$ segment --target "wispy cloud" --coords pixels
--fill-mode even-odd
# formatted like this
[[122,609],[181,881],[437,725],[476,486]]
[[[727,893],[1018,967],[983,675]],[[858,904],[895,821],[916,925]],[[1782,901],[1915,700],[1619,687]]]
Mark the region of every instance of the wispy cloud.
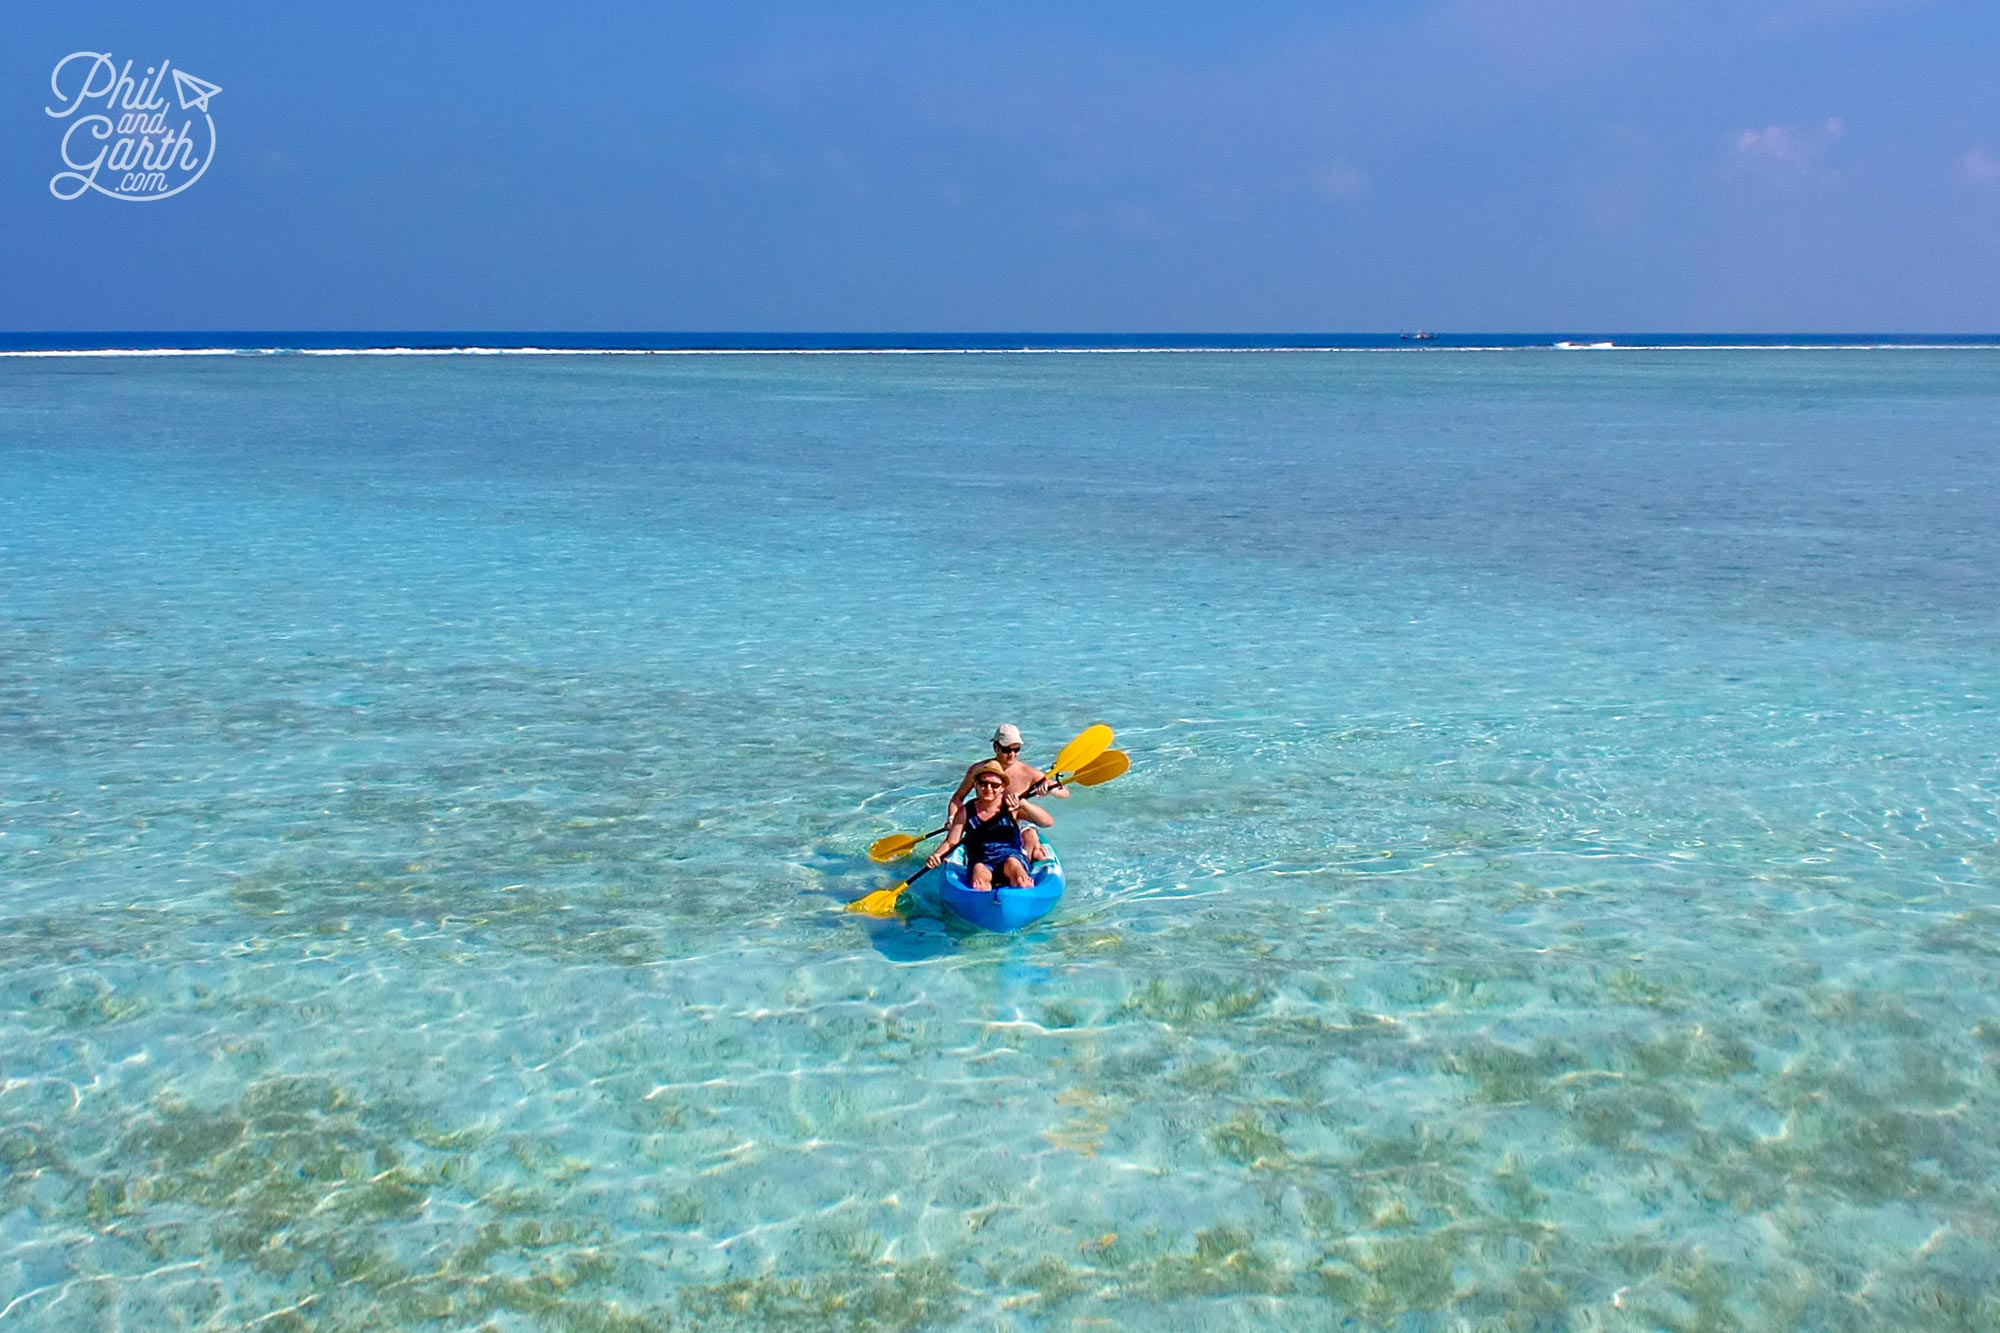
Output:
[[1367,198],[1372,189],[1370,180],[1364,172],[1345,161],[1335,161],[1322,166],[1312,173],[1312,187],[1324,198],[1339,203],[1355,202]]
[[2000,161],[1980,147],[1975,147],[1964,155],[1958,165],[1958,176],[1963,183],[1982,189],[2000,189]]
[[1817,173],[1845,134],[1844,119],[1833,117],[1817,128],[1807,129],[1775,124],[1761,128],[1744,129],[1735,135],[1731,147],[1731,161],[1740,170],[1783,177],[1803,178]]

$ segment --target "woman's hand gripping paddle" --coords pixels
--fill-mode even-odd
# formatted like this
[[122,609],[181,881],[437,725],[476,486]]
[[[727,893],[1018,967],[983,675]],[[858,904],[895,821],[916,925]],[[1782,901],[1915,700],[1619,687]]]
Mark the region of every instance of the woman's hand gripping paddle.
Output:
[[[1068,780],[1090,785],[1116,777],[1129,767],[1129,759],[1119,753],[1116,763],[1104,764],[1115,733],[1104,724],[1095,724],[1081,733],[1061,751],[1048,771],[1051,775],[1070,770],[1072,777]],[[920,871],[894,886],[872,892],[846,906],[848,911],[877,916],[891,915],[903,892],[926,871]],[[869,848],[870,857],[878,862],[892,861],[910,853],[922,842],[946,830],[941,828],[918,837],[897,834],[880,839]],[[1096,766],[1105,774],[1085,782],[1084,775]]]

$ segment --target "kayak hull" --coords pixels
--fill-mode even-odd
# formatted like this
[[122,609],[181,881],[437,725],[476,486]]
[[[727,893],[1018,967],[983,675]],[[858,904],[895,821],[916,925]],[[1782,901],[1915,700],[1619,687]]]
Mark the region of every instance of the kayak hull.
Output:
[[944,906],[962,920],[987,931],[1002,932],[1020,929],[1045,917],[1057,906],[1065,890],[1064,873],[1052,849],[1044,845],[1050,859],[1036,862],[1030,869],[1032,886],[1026,889],[1001,886],[997,890],[975,891],[968,882],[966,868],[957,858],[946,862],[939,868],[939,894]]

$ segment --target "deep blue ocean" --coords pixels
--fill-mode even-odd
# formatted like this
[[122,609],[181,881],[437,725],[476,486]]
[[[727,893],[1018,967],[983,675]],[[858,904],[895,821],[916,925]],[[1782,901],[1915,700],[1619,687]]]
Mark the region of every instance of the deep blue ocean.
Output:
[[[1496,354],[1377,338],[1377,352],[912,355],[0,356],[0,1326],[25,1329],[1320,1328],[1443,1330],[1988,1330],[2000,1313],[2000,357],[1993,348],[1552,350],[1543,334]],[[1113,725],[1132,771],[1051,806],[1071,889],[1050,919],[1011,937],[971,933],[916,896],[905,918],[871,922],[842,905],[908,872],[868,861],[871,840],[927,830],[998,722],[1020,725],[1037,764],[1095,721]]]

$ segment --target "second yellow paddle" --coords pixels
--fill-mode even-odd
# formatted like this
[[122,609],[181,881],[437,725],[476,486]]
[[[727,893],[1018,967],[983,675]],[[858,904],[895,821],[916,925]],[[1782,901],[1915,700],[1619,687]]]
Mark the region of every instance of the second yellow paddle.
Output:
[[[1103,724],[1094,724],[1065,746],[1048,770],[1051,774],[1082,769],[1096,761],[1109,749],[1114,738],[1113,729]],[[920,870],[903,881],[888,888],[874,891],[847,905],[846,911],[882,916],[892,914],[901,894],[926,871]],[[891,835],[878,841],[869,848],[871,857],[879,862],[890,861],[907,854],[923,841],[945,830],[939,829],[923,836]]]
[[[1063,775],[1052,769],[1046,776],[1044,789],[1068,785],[1095,786],[1123,775],[1130,767],[1129,756],[1122,751],[1111,748],[1073,774]],[[876,841],[868,849],[871,859],[879,863],[887,863],[900,859],[913,851],[923,842],[946,831],[942,826],[923,835],[892,834]]]

